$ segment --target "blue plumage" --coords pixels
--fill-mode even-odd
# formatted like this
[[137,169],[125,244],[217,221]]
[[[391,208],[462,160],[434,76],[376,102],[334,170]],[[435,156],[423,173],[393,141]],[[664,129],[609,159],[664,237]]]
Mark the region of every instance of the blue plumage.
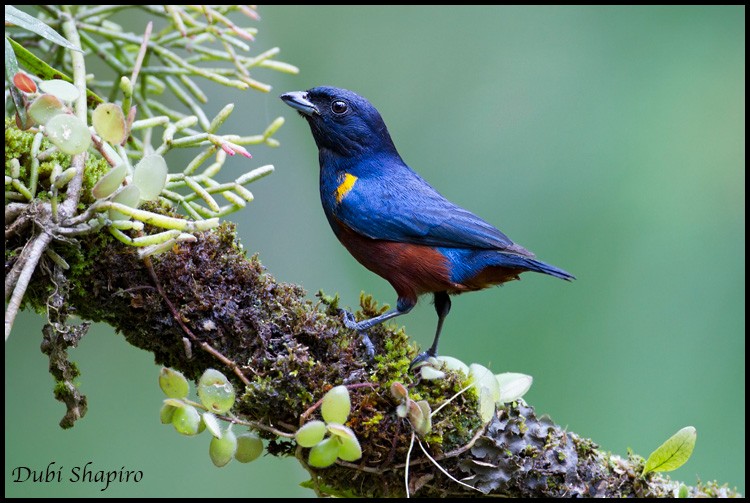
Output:
[[517,279],[522,272],[533,271],[568,280],[575,278],[565,271],[535,259],[534,255],[481,218],[447,200],[419,175],[403,162],[380,115],[370,102],[353,92],[331,87],[317,87],[306,92],[294,92],[281,95],[282,99],[307,119],[319,152],[321,202],[332,229],[342,243],[358,261],[390,282],[398,294],[397,308],[358,324],[348,312],[345,317],[346,325],[363,333],[363,338],[369,343],[364,331],[378,323],[410,311],[421,294],[433,293],[438,316],[438,326],[432,347],[418,357],[412,364],[437,354],[437,346],[442,324],[450,309],[450,295],[480,289]]

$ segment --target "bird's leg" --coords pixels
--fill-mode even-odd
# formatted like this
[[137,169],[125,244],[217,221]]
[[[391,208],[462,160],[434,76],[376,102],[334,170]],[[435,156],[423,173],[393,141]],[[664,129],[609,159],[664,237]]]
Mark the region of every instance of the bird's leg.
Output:
[[373,345],[366,332],[370,328],[376,325],[393,318],[408,313],[417,302],[402,298],[398,298],[396,309],[392,309],[378,316],[357,323],[354,316],[350,311],[342,310],[344,325],[348,328],[359,332],[369,357],[373,358],[375,353]]
[[436,357],[439,339],[444,321],[450,311],[451,305],[451,301],[449,295],[445,291],[434,293],[434,303],[438,318],[438,322],[435,336],[431,347],[417,356],[410,364],[410,370],[420,363],[421,363],[432,357]]

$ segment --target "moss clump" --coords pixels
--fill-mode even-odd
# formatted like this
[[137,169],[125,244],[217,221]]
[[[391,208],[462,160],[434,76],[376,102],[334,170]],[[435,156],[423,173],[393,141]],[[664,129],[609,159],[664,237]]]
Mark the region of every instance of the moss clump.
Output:
[[[5,124],[5,175],[10,177],[11,169],[10,163],[12,159],[17,159],[20,164],[20,180],[28,186],[31,166],[31,146],[34,138],[38,131],[34,129],[24,131],[17,128],[14,120],[6,117]],[[99,155],[88,155],[85,164],[83,184],[80,201],[81,209],[95,201],[90,191],[96,183],[109,169],[107,161]],[[56,150],[39,163],[37,192],[39,199],[44,200],[48,198],[47,192],[50,188],[49,177],[55,165],[59,165],[64,170],[70,167],[71,157]],[[43,137],[40,148],[40,153],[54,147],[47,139]]]

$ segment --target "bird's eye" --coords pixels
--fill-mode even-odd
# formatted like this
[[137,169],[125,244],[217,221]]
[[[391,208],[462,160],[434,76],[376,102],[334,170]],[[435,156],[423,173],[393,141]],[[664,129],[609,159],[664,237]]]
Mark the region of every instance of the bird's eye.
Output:
[[331,110],[336,114],[339,115],[343,114],[348,110],[348,106],[346,102],[344,101],[338,100],[333,102],[331,106]]

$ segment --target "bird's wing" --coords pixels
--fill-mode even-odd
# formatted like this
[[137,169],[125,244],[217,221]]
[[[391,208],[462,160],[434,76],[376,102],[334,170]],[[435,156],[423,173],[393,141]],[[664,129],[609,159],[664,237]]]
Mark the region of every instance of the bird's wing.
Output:
[[515,244],[504,234],[481,218],[447,200],[417,174],[410,170],[397,175],[359,178],[338,204],[334,213],[339,220],[353,230],[372,239],[376,239],[444,247],[492,249],[503,250],[527,256],[534,256],[530,252]]

